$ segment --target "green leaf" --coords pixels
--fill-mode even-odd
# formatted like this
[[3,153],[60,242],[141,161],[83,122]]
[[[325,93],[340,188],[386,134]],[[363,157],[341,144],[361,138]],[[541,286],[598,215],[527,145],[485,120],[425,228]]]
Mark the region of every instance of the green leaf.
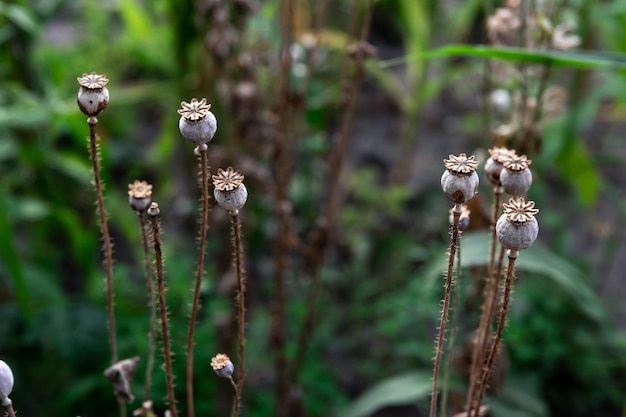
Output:
[[143,40],[146,36],[150,36],[152,34],[151,25],[144,10],[143,12],[138,4],[133,0],[123,0],[119,2],[120,14],[130,37],[134,39],[139,39]]
[[581,204],[588,209],[595,204],[600,189],[601,181],[600,177],[584,144],[583,139],[576,141],[566,148],[562,154],[557,157],[556,166],[561,172],[564,178],[571,183]]
[[546,404],[537,396],[529,393],[508,383],[497,397],[488,400],[488,405],[494,416],[521,417],[545,417],[549,415]]
[[382,381],[369,389],[358,398],[346,409],[341,412],[338,416],[343,417],[365,417],[384,407],[411,404],[425,398],[431,393],[432,385],[432,375],[429,373],[410,372],[405,374],[397,375]]
[[31,316],[30,297],[28,288],[25,282],[21,263],[15,246],[13,240],[13,236],[11,224],[8,213],[7,206],[8,201],[4,195],[0,194],[0,263],[3,263],[8,272],[11,277],[16,298],[22,314],[29,320]]
[[10,4],[0,8],[0,13],[6,16],[13,24],[21,29],[25,32],[31,35],[36,35],[40,29],[39,25],[29,9],[15,4]]
[[[602,313],[603,309],[602,304],[599,299],[592,291],[586,281],[585,274],[576,266],[564,258],[554,253],[539,242],[535,242],[529,249],[521,251],[515,265],[517,269],[539,274],[553,281],[561,290],[575,301],[581,312],[585,313],[590,319],[600,321],[603,317]],[[462,267],[486,266],[488,262],[491,234],[487,232],[470,232],[463,235],[461,242]],[[437,283],[447,267],[447,255],[443,254],[440,258],[434,260],[424,275],[424,293],[429,295]]]
[[415,54],[380,62],[380,65],[386,68],[414,60],[461,56],[475,57],[513,62],[521,62],[557,66],[564,66],[585,69],[612,69],[626,72],[626,54],[616,53],[611,53],[603,51],[545,51],[529,50],[522,48],[504,47],[494,47],[479,45],[451,45],[434,50],[427,51],[421,54]]

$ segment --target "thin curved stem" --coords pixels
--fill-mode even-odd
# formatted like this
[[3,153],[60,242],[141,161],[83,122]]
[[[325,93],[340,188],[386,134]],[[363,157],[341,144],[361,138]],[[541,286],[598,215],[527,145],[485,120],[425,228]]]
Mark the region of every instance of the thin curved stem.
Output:
[[198,257],[193,296],[192,308],[190,317],[187,344],[186,377],[187,405],[188,417],[194,417],[193,388],[193,374],[194,342],[195,326],[200,305],[200,293],[204,267],[204,262],[206,249],[206,237],[208,229],[209,201],[208,188],[208,178],[209,174],[208,170],[207,151],[198,146],[199,156],[199,183],[201,190],[202,207],[201,208],[201,218],[198,242]]
[[235,392],[235,398],[234,398],[230,416],[232,417],[236,417],[240,415],[241,402],[238,396],[238,385],[231,376],[229,379],[233,388]]
[[508,308],[510,304],[510,297],[514,280],[514,271],[515,261],[518,255],[518,251],[508,250],[508,263],[502,299],[500,309],[498,324],[495,336],[490,349],[488,358],[484,368],[480,383],[480,387],[474,416],[478,417],[480,406],[484,396],[495,358],[498,352],[499,345],[501,340],[506,321],[506,317],[508,312]]
[[158,215],[158,206],[155,214],[149,213],[152,227],[152,240],[155,257],[155,273],[157,280],[157,289],[159,305],[164,363],[165,363],[166,383],[167,392],[169,407],[173,417],[177,417],[177,413],[176,402],[174,392],[174,377],[172,363],[172,358],[167,309],[165,295],[166,289],[164,279],[164,274],[162,254],[161,230]]
[[148,305],[150,309],[149,342],[148,357],[147,361],[145,382],[144,401],[150,400],[152,379],[155,358],[156,328],[156,306],[154,300],[155,293],[150,261],[150,254],[148,237],[146,227],[145,210],[138,211],[138,216],[142,239],[144,254],[144,263],[146,275],[146,280],[148,292]]
[[233,242],[234,258],[237,280],[237,295],[236,295],[238,331],[238,353],[239,371],[238,382],[236,386],[236,391],[238,408],[237,415],[240,415],[243,395],[243,388],[245,377],[245,296],[246,287],[245,276],[245,271],[243,267],[243,249],[242,242],[241,223],[237,211],[231,213]]
[[95,116],[91,116],[87,119],[90,133],[89,142],[89,150],[90,158],[93,164],[93,169],[94,185],[97,197],[97,209],[103,241],[103,250],[105,258],[107,307],[109,334],[109,341],[111,353],[111,363],[115,365],[119,360],[116,337],[116,328],[114,308],[113,276],[112,269],[113,260],[112,251],[112,244],[108,227],[107,218],[107,214],[104,203],[103,190],[104,186],[100,176],[100,158],[99,147],[97,142],[96,127],[98,121]]
[[451,233],[451,241],[449,251],[448,267],[445,280],[444,291],[443,305],[440,322],[438,335],[436,345],[433,375],[433,382],[431,396],[430,417],[436,417],[437,405],[438,389],[439,371],[445,335],[450,300],[451,288],[453,284],[453,271],[458,238],[459,226],[459,221],[462,209],[460,204],[456,204],[453,213],[453,223]]

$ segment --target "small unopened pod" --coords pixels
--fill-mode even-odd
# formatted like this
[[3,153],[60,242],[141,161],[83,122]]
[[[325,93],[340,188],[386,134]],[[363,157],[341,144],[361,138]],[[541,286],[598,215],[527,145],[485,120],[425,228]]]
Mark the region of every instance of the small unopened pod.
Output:
[[479,178],[476,172],[479,161],[474,160],[474,155],[467,157],[465,153],[462,153],[458,156],[450,155],[449,158],[444,160],[444,164],[446,168],[441,178],[441,184],[444,194],[455,203],[465,203],[471,199],[477,193],[479,182]]
[[129,204],[132,209],[136,211],[142,211],[146,210],[149,206],[151,202],[152,186],[145,181],[141,181],[135,180],[133,183],[128,185]]
[[11,404],[9,397],[12,391],[14,383],[14,379],[13,374],[11,369],[4,361],[0,360],[0,399],[3,406],[7,406]]
[[485,163],[484,168],[485,175],[490,182],[495,186],[501,186],[500,174],[504,168],[503,162],[515,155],[515,150],[510,150],[505,147],[495,147],[489,150],[490,156]]
[[500,175],[502,186],[505,192],[513,196],[521,196],[526,194],[532,183],[532,173],[529,167],[532,161],[527,159],[526,155],[513,155],[507,160],[503,162],[504,169]]
[[232,377],[234,370],[234,365],[226,354],[219,353],[211,359],[211,366],[212,368],[218,376],[228,379]]
[[217,202],[220,207],[230,212],[235,212],[243,207],[247,200],[248,193],[243,181],[244,177],[239,171],[235,171],[232,167],[228,167],[226,170],[218,169],[217,175],[213,175],[214,195]]
[[181,116],[179,123],[179,129],[182,136],[189,141],[195,144],[207,144],[214,136],[217,129],[217,121],[213,113],[210,112],[211,104],[207,104],[206,97],[199,101],[195,97],[189,103],[185,102],[181,102],[181,108],[177,111]]
[[538,223],[535,217],[539,210],[534,208],[535,203],[531,201],[526,202],[523,198],[511,198],[508,202],[503,204],[503,213],[498,220],[496,224],[496,233],[499,241],[506,249],[517,250],[522,250],[526,249],[532,245],[538,236]]
[[83,76],[77,78],[80,85],[77,97],[77,103],[81,111],[88,116],[96,116],[104,110],[108,104],[109,98],[109,92],[106,86],[109,80],[104,74],[100,75],[93,72],[90,74],[83,74]]

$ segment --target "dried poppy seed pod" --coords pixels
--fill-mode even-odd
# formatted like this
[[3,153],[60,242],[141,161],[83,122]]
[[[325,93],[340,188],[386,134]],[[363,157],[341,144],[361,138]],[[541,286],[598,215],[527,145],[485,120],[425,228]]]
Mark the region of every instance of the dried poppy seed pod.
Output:
[[234,371],[234,366],[227,355],[220,353],[211,359],[211,366],[217,375],[223,378],[229,379],[233,377],[232,376]]
[[114,389],[114,393],[120,401],[132,402],[135,398],[132,394],[130,385],[137,368],[137,365],[140,359],[139,356],[127,359],[121,360],[111,366],[104,371],[104,376],[112,382]]
[[109,80],[104,74],[100,75],[93,72],[90,75],[83,74],[83,76],[77,78],[80,85],[77,97],[77,103],[81,111],[90,117],[99,115],[107,106],[109,99],[109,90],[105,87]]
[[210,112],[211,105],[207,103],[206,97],[199,101],[194,97],[190,103],[185,102],[181,102],[181,108],[177,111],[181,116],[179,123],[179,129],[182,136],[189,141],[196,144],[206,144],[212,139],[216,132],[217,128],[217,121],[212,112]]
[[147,209],[151,202],[152,186],[145,181],[141,181],[135,180],[133,183],[128,185],[129,204],[133,210],[138,211],[143,211]]
[[[459,221],[459,230],[465,230],[469,226],[470,222],[470,216],[471,212],[466,205],[462,205]],[[449,222],[452,226],[454,222],[454,208],[449,209]]]
[[532,174],[529,168],[528,168],[532,161],[527,159],[526,155],[519,156],[514,155],[502,163],[505,169],[500,173],[500,178],[504,191],[508,194],[515,196],[525,195],[532,184]]
[[238,171],[234,171],[232,167],[228,167],[226,171],[222,169],[218,169],[218,174],[212,176],[215,189],[214,190],[214,196],[219,206],[230,212],[235,212],[240,209],[245,205],[248,195],[247,190],[243,182],[244,176]]
[[444,160],[444,164],[446,168],[441,178],[441,184],[444,194],[455,203],[460,204],[465,203],[471,199],[477,192],[479,181],[478,175],[475,171],[480,162],[474,160],[474,156],[467,157],[465,153],[462,153],[458,156],[450,155],[449,158]]
[[531,246],[538,236],[538,223],[535,217],[539,210],[534,208],[535,203],[532,201],[527,202],[522,198],[511,198],[508,203],[503,204],[504,212],[497,221],[496,226],[496,234],[501,244],[507,249],[516,251],[526,249]]
[[0,360],[0,398],[2,405],[6,407],[10,405],[12,401],[7,397],[11,394],[14,383],[14,379],[13,374],[11,369],[4,361]]
[[490,156],[485,163],[484,167],[484,171],[487,178],[494,186],[501,186],[501,182],[500,177],[502,170],[504,169],[503,162],[507,160],[511,157],[515,155],[515,150],[510,150],[504,147],[495,147],[489,150]]

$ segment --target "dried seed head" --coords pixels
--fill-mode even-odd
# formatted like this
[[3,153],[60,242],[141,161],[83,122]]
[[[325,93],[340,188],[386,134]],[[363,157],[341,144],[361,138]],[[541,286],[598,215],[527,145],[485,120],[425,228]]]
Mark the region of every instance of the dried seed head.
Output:
[[532,161],[527,159],[526,155],[513,155],[502,163],[505,169],[503,169],[500,174],[500,181],[505,192],[514,196],[518,196],[526,194],[532,183],[532,171],[528,168]]
[[214,195],[217,202],[222,208],[230,212],[234,212],[242,208],[246,204],[248,193],[243,181],[244,177],[239,171],[234,171],[233,167],[228,167],[227,170],[219,169],[217,175],[213,175]]
[[515,150],[510,150],[505,147],[495,147],[488,150],[491,156],[486,162],[484,167],[484,171],[487,178],[492,184],[496,186],[501,186],[500,174],[504,167],[502,163],[508,160],[515,155]]
[[[463,204],[462,206],[462,210],[460,214],[459,222],[459,226],[458,226],[460,230],[464,230],[469,226],[470,220],[470,216],[471,212],[468,208],[467,205]],[[453,225],[454,219],[454,208],[449,209],[449,221],[450,225]]]
[[212,112],[210,112],[211,105],[207,103],[206,97],[199,101],[194,97],[190,103],[185,102],[181,102],[181,108],[177,111],[181,116],[179,123],[179,129],[182,135],[189,141],[196,144],[205,144],[211,140],[215,134],[217,129],[217,121]]
[[89,90],[95,91],[99,91],[103,89],[109,81],[105,74],[97,74],[93,71],[90,75],[84,73],[82,77],[78,77],[77,79],[81,87],[83,87]]
[[239,171],[235,171],[230,165],[226,170],[218,169],[218,174],[212,176],[214,185],[217,190],[224,192],[230,192],[235,190],[242,184],[244,177]]
[[128,185],[129,204],[134,210],[139,211],[143,211],[150,205],[152,192],[152,186],[145,181],[141,181],[135,180],[133,183]]
[[479,179],[475,170],[480,162],[474,160],[474,155],[468,157],[463,153],[458,156],[450,155],[449,158],[444,160],[444,164],[446,168],[441,178],[441,184],[444,194],[451,200],[456,203],[465,203],[471,199],[477,192],[479,183]]
[[6,407],[10,405],[11,401],[8,396],[11,394],[13,388],[14,382],[14,377],[11,369],[4,361],[0,360],[0,398],[2,405]]
[[190,103],[185,102],[181,102],[181,108],[177,111],[183,118],[189,122],[193,123],[197,123],[205,119],[210,112],[211,104],[207,104],[206,97],[199,101],[195,98],[193,98]]
[[106,86],[109,80],[104,74],[100,75],[93,72],[90,74],[83,74],[83,76],[77,78],[80,86],[77,97],[77,103],[81,111],[85,114],[91,117],[100,114],[105,109],[108,104],[109,98],[109,92]]
[[449,159],[444,159],[444,164],[447,170],[454,174],[461,175],[470,175],[475,171],[478,166],[480,162],[475,160],[475,156],[473,155],[467,157],[465,153],[461,153],[459,156],[449,155]]
[[509,8],[498,8],[487,20],[487,31],[488,37],[492,44],[504,46],[515,46],[517,45],[519,30],[522,22],[518,12]]
[[532,162],[531,160],[528,160],[526,155],[518,155],[514,154],[509,156],[506,160],[502,161],[503,165],[508,171],[517,172],[522,171],[528,169]]
[[120,401],[132,402],[134,399],[130,389],[130,384],[136,371],[139,360],[139,357],[130,358],[122,360],[112,365],[104,371],[104,376],[113,383],[114,393]]
[[234,371],[234,366],[229,357],[225,354],[220,353],[211,359],[211,366],[218,376],[229,379],[231,378]]
[[507,218],[511,223],[522,224],[530,222],[539,211],[539,210],[534,208],[535,202],[531,201],[526,202],[523,198],[514,199],[512,198],[508,202],[503,204],[503,211]]
[[534,208],[535,203],[532,201],[527,202],[522,198],[511,198],[508,202],[503,204],[504,212],[497,221],[496,227],[496,231],[499,241],[505,248],[515,250],[521,250],[526,249],[531,246],[538,236],[538,223],[535,217],[539,210]]
[[581,42],[581,38],[573,32],[578,28],[574,22],[563,22],[555,27],[552,33],[552,44],[554,49],[561,50],[568,50],[573,49],[579,46]]

